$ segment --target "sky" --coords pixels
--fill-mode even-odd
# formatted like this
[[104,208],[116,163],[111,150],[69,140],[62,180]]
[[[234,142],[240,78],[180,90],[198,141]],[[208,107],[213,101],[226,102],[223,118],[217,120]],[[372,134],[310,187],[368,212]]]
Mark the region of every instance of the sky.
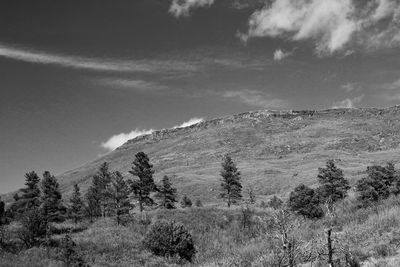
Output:
[[384,107],[400,104],[400,2],[396,0],[115,0],[83,0],[79,1],[59,0],[1,0],[0,17],[0,194],[23,187],[25,173],[34,170],[41,174],[47,169],[56,175],[79,166],[111,151],[131,138],[160,129],[187,126],[207,119],[259,109],[290,110],[365,107]]

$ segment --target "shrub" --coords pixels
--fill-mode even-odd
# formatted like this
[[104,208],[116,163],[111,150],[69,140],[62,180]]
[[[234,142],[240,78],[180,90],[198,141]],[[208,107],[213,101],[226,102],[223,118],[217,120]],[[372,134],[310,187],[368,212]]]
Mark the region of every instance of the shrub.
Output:
[[38,244],[40,240],[44,238],[46,235],[48,227],[48,223],[46,219],[42,215],[37,208],[26,212],[21,221],[22,226],[18,233],[19,238],[21,239],[28,248],[32,247]]
[[188,195],[184,195],[181,201],[181,207],[183,208],[192,207],[192,202],[190,198],[188,197],[186,196]]
[[69,235],[66,235],[61,241],[61,260],[68,266],[86,266],[84,261],[77,252],[76,250],[77,246],[75,242],[73,241]]
[[298,213],[298,214],[310,219],[316,219],[320,218],[324,216],[324,212],[320,206],[318,195],[315,190],[306,186],[302,184],[295,188],[290,194],[288,204],[289,208],[294,212]]
[[148,250],[152,251],[155,255],[167,257],[171,257],[177,255],[182,259],[184,259],[190,262],[192,261],[194,257],[196,252],[193,241],[192,236],[186,228],[186,227],[181,224],[172,221],[168,221],[162,220],[154,223],[144,237],[143,244]]
[[203,207],[203,205],[200,199],[197,199],[195,203],[195,206],[198,207]]

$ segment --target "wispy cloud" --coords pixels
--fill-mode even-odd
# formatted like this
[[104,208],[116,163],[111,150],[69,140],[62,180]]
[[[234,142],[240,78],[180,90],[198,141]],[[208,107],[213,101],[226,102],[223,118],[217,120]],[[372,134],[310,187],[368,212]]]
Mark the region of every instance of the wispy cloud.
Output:
[[288,102],[285,100],[277,98],[273,98],[270,94],[260,91],[256,90],[244,90],[240,91],[226,91],[221,94],[223,98],[230,98],[251,106],[264,108],[269,109],[276,109],[285,108],[288,106]]
[[285,51],[281,49],[276,49],[278,50],[275,50],[273,58],[275,62],[276,61],[279,62],[283,60],[292,54],[292,52],[285,52]]
[[400,90],[400,79],[398,79],[392,82],[386,83],[381,86],[382,89],[389,90]]
[[101,144],[102,147],[106,149],[111,151],[114,150],[129,140],[133,139],[139,136],[150,134],[155,130],[149,129],[151,130],[145,130],[135,129],[128,133],[122,133],[115,135],[111,137],[105,142]]
[[[128,141],[137,137],[145,135],[151,134],[155,131],[152,129],[147,130],[145,129],[135,129],[128,133],[122,133],[111,136],[109,139],[101,144],[102,148],[106,149],[107,150],[112,151],[121,146]],[[171,128],[174,129],[188,127],[192,125],[197,124],[205,120],[202,118],[194,117],[187,121],[173,127]]]
[[320,55],[329,55],[339,51],[345,54],[349,50],[349,46],[352,44],[368,48],[376,48],[400,45],[400,4],[398,0],[386,0],[364,1],[366,2],[347,0],[274,0],[271,5],[268,1],[263,9],[258,10],[252,14],[249,20],[249,28],[247,33],[239,35],[245,41],[254,37],[288,38],[293,41],[312,40],[316,42],[316,52]]
[[56,65],[63,67],[79,69],[85,69],[93,71],[125,72],[141,72],[148,73],[161,72],[165,73],[176,72],[193,72],[199,70],[196,65],[186,62],[170,60],[127,60],[104,58],[95,58],[74,56],[45,52],[27,48],[23,48],[7,45],[0,43],[0,57],[2,57],[31,63]]
[[205,120],[202,118],[198,118],[194,117],[196,118],[191,118],[191,119],[187,121],[182,123],[182,124],[174,126],[173,129],[180,128],[188,127],[202,122]]
[[203,7],[207,7],[211,6],[214,2],[214,0],[173,0],[168,11],[176,17],[187,16],[189,15],[191,10],[195,8]]
[[365,95],[361,95],[353,98],[347,98],[343,100],[339,101],[333,103],[332,108],[336,109],[341,108],[353,108],[362,101]]
[[361,84],[357,83],[349,83],[351,82],[344,84],[340,87],[348,93],[353,92],[359,91],[363,89],[362,88]]
[[99,84],[105,86],[128,89],[138,91],[148,92],[151,91],[161,91],[165,90],[170,89],[168,86],[155,82],[133,79],[111,78],[101,78],[100,79],[96,79],[95,78],[94,83]]

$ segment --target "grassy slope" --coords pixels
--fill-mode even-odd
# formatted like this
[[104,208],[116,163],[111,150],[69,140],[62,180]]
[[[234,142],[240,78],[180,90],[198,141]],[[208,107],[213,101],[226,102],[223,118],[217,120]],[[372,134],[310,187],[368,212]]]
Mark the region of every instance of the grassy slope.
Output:
[[267,111],[250,112],[209,121],[185,128],[159,131],[153,134],[131,140],[121,147],[105,156],[74,170],[65,173],[59,176],[62,189],[68,196],[74,182],[79,182],[84,190],[90,183],[90,177],[102,162],[108,161],[113,170],[120,170],[127,177],[135,153],[142,151],[147,152],[156,169],[155,179],[160,180],[164,174],[170,175],[179,192],[187,194],[194,198],[199,198],[206,203],[213,203],[217,202],[219,179],[220,162],[223,155],[228,152],[238,164],[245,185],[251,184],[262,198],[272,194],[285,194],[299,183],[314,184],[318,166],[323,166],[326,160],[330,158],[337,159],[337,164],[344,169],[346,177],[352,181],[361,177],[367,165],[389,161],[399,162],[400,158],[400,106],[386,109],[342,109],[336,110],[275,113]]

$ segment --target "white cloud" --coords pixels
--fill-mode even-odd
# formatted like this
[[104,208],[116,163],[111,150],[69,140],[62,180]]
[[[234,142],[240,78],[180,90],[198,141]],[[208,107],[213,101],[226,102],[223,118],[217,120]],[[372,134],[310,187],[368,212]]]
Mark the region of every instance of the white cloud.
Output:
[[149,129],[151,130],[142,130],[136,129],[128,133],[122,133],[115,135],[111,137],[105,142],[101,144],[102,147],[106,149],[111,151],[114,150],[125,143],[129,140],[133,139],[139,136],[150,134],[155,130]]
[[170,6],[169,11],[171,13],[176,17],[187,16],[190,14],[190,10],[196,8],[203,7],[207,7],[211,6],[214,2],[214,0],[173,0]]
[[196,71],[197,67],[192,64],[180,61],[168,60],[163,61],[153,60],[125,60],[105,58],[92,58],[50,53],[27,48],[23,48],[7,45],[0,43],[0,57],[3,57],[26,62],[40,64],[46,64],[78,69],[85,69],[95,71],[127,72],[163,72],[167,73],[176,71],[187,72]]
[[274,61],[281,61],[286,58],[292,54],[292,52],[285,52],[281,49],[277,49],[276,51],[275,49],[274,55],[273,57]]
[[361,91],[363,89],[361,84],[356,82],[350,83],[351,82],[344,84],[340,87],[348,93],[353,92]]
[[287,101],[282,99],[273,98],[270,94],[255,90],[244,90],[240,91],[226,91],[222,93],[222,97],[235,99],[245,104],[252,106],[264,108],[269,109],[278,109],[287,107],[288,105]]
[[388,83],[382,85],[382,88],[388,90],[400,90],[400,79],[396,80],[392,82]]
[[[400,45],[400,2],[397,0],[376,0],[363,2],[350,0],[276,0],[271,3],[267,2],[263,8],[253,13],[249,20],[249,28],[247,33],[239,35],[245,41],[254,37],[264,37],[288,39],[292,41],[296,41],[311,40],[315,42],[316,52],[320,55],[330,55],[336,52],[345,52],[350,50],[346,49],[351,45],[368,48],[377,48]],[[384,19],[388,21],[381,21]]]
[[158,83],[141,80],[131,79],[119,79],[105,78],[103,79],[96,79],[95,78],[94,83],[107,86],[123,88],[130,89],[138,91],[159,91],[169,89],[169,87]]
[[[155,131],[152,129],[148,130],[144,129],[145,130],[135,129],[128,133],[122,133],[111,136],[108,140],[102,143],[101,146],[105,149],[112,151],[121,146],[128,141],[137,137],[145,135],[151,134]],[[174,126],[173,129],[182,128],[190,126],[204,121],[204,119],[195,117],[179,125]]]
[[180,128],[189,127],[189,126],[197,124],[202,122],[205,120],[202,118],[191,118],[191,119],[185,122],[184,122],[181,124],[173,127],[173,129]]
[[341,101],[335,102],[333,103],[332,107],[333,109],[346,108],[353,108],[363,100],[364,96],[365,95],[360,95],[360,96],[353,98],[347,98]]

